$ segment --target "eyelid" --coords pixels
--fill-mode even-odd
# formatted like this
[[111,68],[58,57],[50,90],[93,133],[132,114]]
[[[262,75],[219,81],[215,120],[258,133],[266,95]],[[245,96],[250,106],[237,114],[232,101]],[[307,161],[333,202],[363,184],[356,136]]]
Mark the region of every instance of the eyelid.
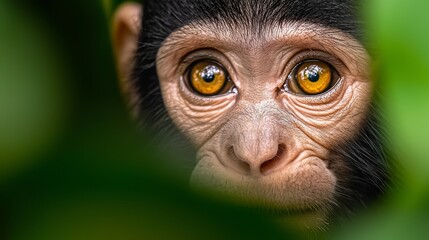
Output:
[[[182,65],[186,65],[188,66],[193,64],[194,62],[202,60],[208,60],[220,63],[222,63],[224,57],[222,53],[215,49],[211,48],[201,48],[203,49],[198,49],[194,50],[183,56],[180,61]],[[223,65],[224,67],[224,64],[220,64]]]
[[211,48],[200,48],[202,49],[197,49],[190,52],[183,56],[180,60],[178,70],[181,75],[185,74],[185,73],[190,66],[195,62],[205,60],[212,61],[217,63],[222,66],[228,72],[231,77],[231,79],[233,79],[235,75],[235,71],[232,64],[231,63],[227,57],[221,52],[215,49]]
[[206,60],[208,61],[212,61],[217,63],[218,62],[216,57],[210,54],[196,54],[194,55],[185,57],[182,61],[183,64],[189,65],[193,65],[195,62],[200,61]]

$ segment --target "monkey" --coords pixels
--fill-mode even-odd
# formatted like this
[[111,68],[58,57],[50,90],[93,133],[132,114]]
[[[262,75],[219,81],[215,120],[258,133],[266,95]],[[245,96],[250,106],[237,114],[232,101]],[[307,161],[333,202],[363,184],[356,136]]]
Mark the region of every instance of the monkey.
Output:
[[357,0],[300,1],[296,0],[146,0],[143,4],[127,3],[119,7],[114,18],[113,40],[122,89],[135,119],[159,135],[178,140],[174,144],[190,145],[195,149],[194,166],[189,178],[192,188],[210,192],[271,213],[280,220],[312,229],[327,229],[331,223],[352,217],[355,213],[380,199],[389,191],[392,180],[392,165],[389,160],[385,133],[370,68],[371,58],[366,46],[363,25],[357,14],[360,4]]

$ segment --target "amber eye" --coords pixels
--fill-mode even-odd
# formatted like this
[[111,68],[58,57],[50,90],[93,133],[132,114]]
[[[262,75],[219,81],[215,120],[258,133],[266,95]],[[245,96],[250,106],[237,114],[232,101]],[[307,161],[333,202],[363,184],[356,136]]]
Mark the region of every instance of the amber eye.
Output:
[[224,68],[217,63],[212,61],[208,61],[200,61],[191,65],[189,73],[189,83],[193,90],[200,94],[208,96],[212,96],[221,93],[225,88],[227,84],[228,80],[227,72],[224,69]]
[[331,67],[326,63],[322,61],[318,60],[311,60],[302,63],[298,65],[289,77],[292,81],[288,86],[295,92],[313,95],[322,93],[326,91],[330,87],[333,85],[333,71]]

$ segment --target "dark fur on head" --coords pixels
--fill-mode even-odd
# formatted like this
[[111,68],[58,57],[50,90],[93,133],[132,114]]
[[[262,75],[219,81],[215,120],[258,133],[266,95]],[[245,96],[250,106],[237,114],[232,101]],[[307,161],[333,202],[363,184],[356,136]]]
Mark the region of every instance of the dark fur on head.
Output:
[[[156,71],[156,55],[163,41],[174,31],[184,26],[197,22],[206,22],[215,23],[220,26],[228,26],[245,25],[253,34],[263,31],[273,25],[291,21],[307,22],[314,23],[338,29],[351,35],[358,39],[362,39],[361,25],[355,16],[357,5],[356,1],[352,0],[236,0],[145,0],[144,9],[141,34],[139,40],[133,79],[139,96],[139,105],[135,107],[143,124],[150,127],[153,131],[168,138],[180,135],[168,115],[163,102]],[[339,179],[333,211],[335,216],[340,212],[348,215],[360,207],[367,205],[370,201],[379,197],[386,189],[390,182],[390,166],[386,159],[386,155],[382,137],[384,134],[380,129],[379,111],[372,107],[366,120],[356,138],[332,150],[332,160],[331,167]],[[338,161],[346,162],[346,167],[335,166]],[[175,144],[177,144],[182,140],[178,140]]]

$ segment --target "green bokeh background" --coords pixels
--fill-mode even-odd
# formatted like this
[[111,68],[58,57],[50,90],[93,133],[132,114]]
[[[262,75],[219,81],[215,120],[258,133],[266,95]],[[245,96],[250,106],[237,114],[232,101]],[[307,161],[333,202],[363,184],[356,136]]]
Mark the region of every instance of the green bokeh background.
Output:
[[[186,170],[174,168],[167,162],[179,161],[187,155],[174,148],[167,153],[150,144],[145,135],[138,134],[129,118],[118,89],[109,36],[110,15],[121,1],[55,1],[5,0],[0,3],[0,239],[216,239],[271,238],[294,239],[300,236],[280,227],[268,217],[252,210],[213,201],[192,193],[187,189]],[[429,121],[429,35],[427,30],[429,2],[421,0],[366,0],[361,13],[368,26],[367,32],[376,63],[377,88],[382,94],[382,105],[396,158],[402,167],[403,183],[388,199],[375,208],[356,217],[355,221],[336,228],[324,238],[345,239],[425,239],[429,234],[429,156],[429,131],[426,126]]]

